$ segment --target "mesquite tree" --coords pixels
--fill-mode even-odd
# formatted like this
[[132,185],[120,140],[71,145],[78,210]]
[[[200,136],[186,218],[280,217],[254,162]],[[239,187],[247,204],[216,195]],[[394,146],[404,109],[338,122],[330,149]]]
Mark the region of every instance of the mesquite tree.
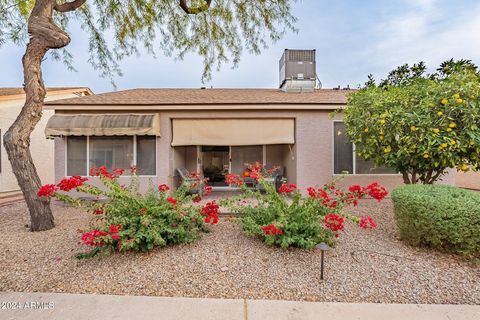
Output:
[[41,63],[48,51],[54,59],[63,61],[70,69],[74,69],[74,58],[65,48],[71,40],[66,31],[70,22],[75,19],[89,38],[89,62],[105,77],[111,79],[121,74],[118,62],[128,56],[139,53],[139,47],[143,46],[152,55],[158,50],[182,59],[188,52],[195,52],[203,58],[204,68],[202,80],[210,80],[212,67],[219,69],[222,63],[232,61],[236,66],[244,49],[257,54],[267,46],[267,40],[276,41],[288,30],[294,31],[295,18],[291,13],[291,1],[209,0],[99,0],[95,1],[77,0],[66,2],[55,0],[0,0],[0,46],[8,40],[21,45],[30,35],[23,58],[25,103],[19,116],[4,136],[4,143],[13,169],[30,211],[32,231],[47,230],[54,226],[53,217],[48,199],[40,199],[36,194],[41,184],[29,151],[30,135],[42,115],[42,108],[46,93],[42,77]]

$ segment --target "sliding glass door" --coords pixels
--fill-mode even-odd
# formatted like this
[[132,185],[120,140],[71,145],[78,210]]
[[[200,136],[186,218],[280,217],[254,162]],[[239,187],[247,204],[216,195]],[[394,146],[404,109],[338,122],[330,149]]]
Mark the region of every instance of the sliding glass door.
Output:
[[201,146],[202,158],[202,168],[204,176],[208,179],[210,185],[214,187],[227,186],[225,182],[225,174],[229,174],[230,162],[230,147],[226,146]]

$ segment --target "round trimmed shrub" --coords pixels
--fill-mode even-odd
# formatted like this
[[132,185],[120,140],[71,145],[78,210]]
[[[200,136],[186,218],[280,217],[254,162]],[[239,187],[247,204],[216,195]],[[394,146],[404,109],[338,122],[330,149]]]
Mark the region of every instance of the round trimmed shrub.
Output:
[[400,231],[401,239],[414,246],[426,246],[471,257],[479,256],[480,250],[480,193],[444,185],[406,185],[395,188],[392,193],[392,198],[394,205],[395,218]]

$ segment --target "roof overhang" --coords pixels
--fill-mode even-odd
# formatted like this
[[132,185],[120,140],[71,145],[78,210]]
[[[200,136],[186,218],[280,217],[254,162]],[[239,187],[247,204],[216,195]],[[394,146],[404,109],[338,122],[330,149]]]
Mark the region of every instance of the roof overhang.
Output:
[[335,110],[345,108],[346,104],[309,104],[305,103],[299,104],[223,104],[169,105],[110,105],[106,104],[86,105],[55,105],[53,101],[43,107],[46,110],[57,110],[80,111],[129,111],[136,110],[159,111],[186,111],[219,110],[225,111],[236,110]]
[[[94,94],[92,90],[90,88],[86,87],[74,87],[70,88],[52,89],[46,88],[47,93],[46,98],[48,100],[51,98],[55,98],[56,96],[60,96],[70,94],[81,93],[84,95],[89,96]],[[25,93],[14,93],[16,94],[11,94],[0,96],[0,101],[5,101],[25,99]]]

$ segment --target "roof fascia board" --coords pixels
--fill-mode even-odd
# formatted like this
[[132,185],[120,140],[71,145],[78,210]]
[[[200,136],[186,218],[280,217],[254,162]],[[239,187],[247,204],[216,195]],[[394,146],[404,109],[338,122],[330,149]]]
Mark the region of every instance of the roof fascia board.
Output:
[[296,104],[223,104],[189,105],[104,105],[100,104],[96,105],[55,105],[51,103],[44,106],[45,110],[96,110],[98,111],[103,110],[109,111],[116,110],[128,111],[145,110],[164,110],[173,111],[184,110],[188,111],[205,110],[329,110],[342,109],[347,105],[338,103],[338,104],[331,103],[327,104],[302,103]]
[[[80,87],[76,88],[69,89],[55,90],[47,90],[47,98],[49,97],[67,94],[72,94],[76,92],[82,92],[86,93],[87,96],[93,95],[93,93],[90,88],[86,87]],[[22,94],[16,94],[10,95],[0,96],[0,101],[5,101],[16,100],[25,99],[25,93],[20,93]]]

